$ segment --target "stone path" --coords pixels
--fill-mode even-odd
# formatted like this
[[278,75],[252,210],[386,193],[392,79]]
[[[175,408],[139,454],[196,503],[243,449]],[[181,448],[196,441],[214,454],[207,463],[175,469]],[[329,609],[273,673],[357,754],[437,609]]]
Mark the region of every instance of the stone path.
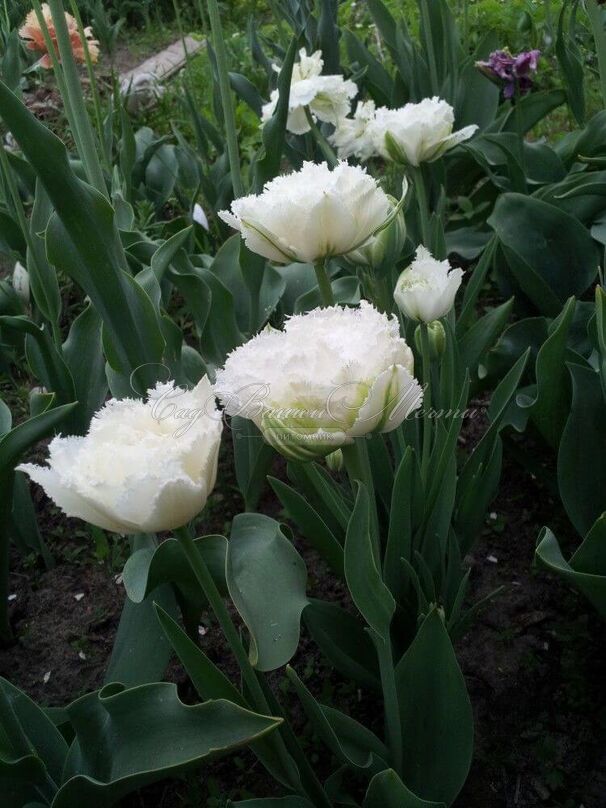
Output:
[[[132,83],[136,84],[137,76],[143,75],[148,76],[152,73],[160,83],[165,80],[185,66],[186,62],[186,54],[183,40],[179,39],[161,52],[149,58],[139,65],[131,70],[127,71],[120,76],[120,82],[122,86]],[[204,41],[195,39],[188,35],[185,39],[185,46],[188,55],[192,55],[206,46]]]

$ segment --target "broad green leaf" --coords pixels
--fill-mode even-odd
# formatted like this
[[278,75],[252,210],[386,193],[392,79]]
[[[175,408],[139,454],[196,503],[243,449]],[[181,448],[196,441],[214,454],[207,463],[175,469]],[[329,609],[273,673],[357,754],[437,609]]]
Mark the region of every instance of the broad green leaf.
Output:
[[576,364],[568,364],[572,380],[572,407],[561,438],[558,459],[558,479],[561,498],[569,518],[581,536],[585,536],[606,507],[606,455],[602,449],[606,444],[606,422],[604,418],[604,399],[599,376],[593,369]]
[[409,789],[423,799],[451,804],[464,784],[470,767],[473,750],[473,714],[467,690],[447,631],[438,611],[434,608],[425,619],[407,651],[396,667],[396,678],[401,714],[404,750],[403,759],[403,779]]
[[44,233],[53,210],[47,195],[39,179],[36,184],[36,194],[29,224],[32,250],[28,249],[27,260],[27,265],[32,293],[37,306],[45,317],[51,322],[59,323],[61,311],[61,300],[59,286],[55,270],[49,265],[46,255],[44,239]]
[[518,285],[539,311],[549,316],[557,316],[567,299],[572,296],[581,296],[596,277],[598,264],[597,250],[589,232],[578,220],[559,209],[540,200],[518,194],[504,194],[499,197],[489,221],[498,236],[510,270]]
[[262,492],[266,484],[266,479],[275,455],[275,450],[266,443],[260,431],[252,421],[235,415],[230,422],[233,441],[235,471],[239,489],[244,499],[246,511],[251,511],[255,510]]
[[22,455],[28,448],[49,435],[75,410],[76,402],[50,409],[18,425],[0,439],[0,474],[10,471],[19,461]]
[[344,561],[343,548],[332,532],[319,515],[304,497],[293,488],[276,478],[268,477],[269,481],[275,493],[285,509],[288,516],[297,526],[303,535],[341,578],[344,574]]
[[388,758],[389,753],[384,745],[371,731],[348,716],[334,709],[320,704],[312,695],[293,669],[288,665],[286,672],[288,678],[294,687],[303,708],[315,731],[340,762],[358,769],[368,769],[377,759],[380,761]]
[[71,424],[76,434],[83,434],[87,432],[93,415],[104,404],[108,387],[105,372],[105,362],[102,350],[101,329],[102,323],[93,306],[89,304],[73,322],[63,348],[63,356],[72,378],[78,403],[78,409],[71,420]]
[[348,525],[345,544],[345,576],[353,601],[368,624],[385,642],[389,636],[389,630],[396,604],[390,591],[384,582],[377,567],[371,542],[368,493],[365,487],[359,483],[354,508]]
[[[161,625],[174,650],[187,672],[198,695],[205,701],[211,699],[225,699],[244,708],[248,706],[243,696],[229,680],[163,609],[156,604],[156,612]],[[271,739],[264,738],[251,744],[251,748],[275,779],[287,787],[293,782],[284,770],[281,762],[272,746]]]
[[369,785],[363,804],[363,808],[446,808],[446,804],[442,802],[427,801],[418,797],[407,788],[393,769],[388,769],[375,775]]
[[539,351],[536,362],[537,397],[530,407],[530,416],[545,439],[553,448],[557,448],[570,408],[570,388],[569,375],[565,364],[568,336],[575,312],[575,301],[572,297],[567,303],[562,312],[552,325],[549,336]]
[[299,640],[301,614],[308,602],[306,595],[307,572],[303,561],[296,550],[282,532],[278,523],[268,517],[256,514],[240,514],[234,519],[226,557],[226,579],[231,598],[250,632],[250,660],[259,671],[269,671],[285,665],[296,652]]
[[53,802],[53,808],[72,808],[76,805],[113,805],[127,794],[155,781],[187,771],[205,760],[214,758],[257,740],[278,726],[279,720],[250,712],[225,700],[209,701],[201,705],[187,706],[179,700],[174,684],[156,683],[128,689],[113,685],[79,699],[66,709],[76,735],[69,752],[63,776],[63,783]]
[[463,366],[468,369],[473,379],[478,365],[487,351],[493,346],[501,334],[511,314],[514,303],[513,298],[489,311],[472,325],[459,341],[459,349]]
[[230,808],[314,808],[313,804],[301,797],[295,796],[285,796],[287,797],[269,798],[264,798],[252,799],[230,803]]
[[565,580],[569,584],[579,590],[594,606],[602,618],[606,620],[606,554],[604,550],[606,546],[606,517],[602,516],[593,527],[569,563],[564,558],[555,535],[549,528],[544,527],[539,537],[539,541],[536,551],[536,558],[545,567]]
[[332,602],[311,599],[303,614],[305,625],[323,654],[332,666],[344,676],[353,680],[363,687],[376,691],[380,690],[380,678],[375,648],[365,628],[354,615]]

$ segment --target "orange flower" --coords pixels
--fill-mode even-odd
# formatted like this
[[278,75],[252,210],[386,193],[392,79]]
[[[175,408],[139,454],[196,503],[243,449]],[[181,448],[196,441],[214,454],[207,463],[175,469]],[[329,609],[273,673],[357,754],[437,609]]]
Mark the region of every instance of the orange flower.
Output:
[[[41,67],[50,68],[53,64],[46,43],[43,31],[39,23],[36,13],[33,9],[27,16],[24,24],[19,31],[21,38],[26,41],[26,47],[30,50],[43,54],[38,63]],[[77,62],[83,63],[85,59],[84,46],[78,27],[76,19],[66,12],[65,16],[73,55]],[[45,23],[52,42],[57,50],[57,37],[51,12],[48,3],[43,3],[42,8]],[[97,60],[99,53],[98,41],[93,39],[92,27],[86,27],[84,31],[91,59],[94,64]]]

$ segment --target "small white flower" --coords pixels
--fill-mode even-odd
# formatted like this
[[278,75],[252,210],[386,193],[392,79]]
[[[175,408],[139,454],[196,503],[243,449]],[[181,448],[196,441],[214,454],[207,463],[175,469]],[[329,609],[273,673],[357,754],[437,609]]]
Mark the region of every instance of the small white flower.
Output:
[[470,138],[478,128],[475,124],[453,132],[454,120],[454,109],[445,101],[436,97],[424,99],[418,104],[407,103],[404,107],[392,110],[384,107],[377,109],[374,118],[369,125],[374,146],[377,152],[386,158],[418,167],[421,163],[434,161],[459,143]]
[[267,441],[287,457],[304,461],[326,455],[366,434],[392,431],[420,404],[423,392],[413,375],[413,354],[400,333],[397,319],[380,312],[364,300],[359,308],[332,307],[320,309],[288,318],[283,331],[268,328],[229,355],[224,368],[218,371],[215,388],[229,415],[240,415],[255,422]]
[[29,274],[25,267],[18,261],[17,261],[14,266],[12,278],[12,284],[15,291],[21,302],[25,305],[29,305],[30,297],[30,289]]
[[355,156],[365,161],[377,153],[374,142],[371,124],[375,117],[375,103],[370,100],[359,103],[352,118],[342,118],[338,121],[334,132],[329,139],[332,145],[336,147],[340,159],[346,159],[351,156]]
[[84,597],[84,593],[78,593],[74,595],[74,599],[78,602],[80,602]]
[[[293,66],[289,99],[289,111],[287,123],[287,130],[298,135],[311,131],[304,108],[308,106],[314,118],[335,124],[350,111],[351,101],[358,92],[358,87],[354,82],[344,79],[342,75],[321,75],[323,66],[322,53],[318,50],[309,57],[304,49],[300,49],[300,61]],[[270,95],[270,101],[262,107],[262,124],[272,117],[279,99],[279,92],[276,88]]]
[[18,469],[27,473],[68,516],[79,518],[104,529],[123,534],[164,531],[183,526],[200,512],[215,484],[222,425],[208,380],[205,376],[191,392],[168,384],[159,384],[148,392],[148,401],[128,399],[109,401],[94,417],[86,437],[57,437],[49,445],[49,466],[22,464]]
[[51,677],[51,671],[48,671],[44,674],[43,679],[43,683],[46,684],[48,683]]
[[451,269],[448,261],[439,261],[433,258],[430,252],[423,246],[419,246],[414,262],[400,274],[394,292],[394,299],[403,314],[412,319],[428,323],[438,319],[447,314],[454,304],[455,297],[462,280],[463,270],[459,268]]
[[209,225],[207,217],[201,205],[197,203],[195,203],[192,216],[194,222],[198,223],[201,227],[207,231],[209,231]]
[[262,193],[239,198],[232,203],[231,211],[222,211],[218,214],[225,222],[241,232],[247,247],[252,251],[272,261],[285,264],[297,261],[313,263],[330,256],[342,255],[359,248],[385,224],[393,210],[393,205],[374,179],[361,168],[341,162],[331,171],[325,163],[319,164],[305,162],[300,171],[277,177],[266,184]]

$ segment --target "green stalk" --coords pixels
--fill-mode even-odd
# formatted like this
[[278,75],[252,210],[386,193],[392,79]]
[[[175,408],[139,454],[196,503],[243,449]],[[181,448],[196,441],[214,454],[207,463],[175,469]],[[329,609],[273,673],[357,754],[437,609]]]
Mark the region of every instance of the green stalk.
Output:
[[74,16],[77,22],[80,35],[82,40],[88,77],[90,84],[93,101],[98,136],[99,150],[103,158],[107,173],[111,174],[112,170],[111,161],[111,156],[105,152],[104,143],[104,135],[103,120],[100,96],[93,64],[87,39],[84,31],[84,27],[79,9],[76,0],[70,0],[70,5]]
[[62,0],[49,0],[49,5],[51,10],[57,36],[57,42],[65,81],[65,85],[75,125],[79,133],[82,158],[89,182],[94,187],[107,198],[108,193],[95,142],[92,128],[85,105],[78,72],[72,51]]
[[322,262],[314,264],[314,268],[319,289],[322,307],[334,306],[335,302],[330,279],[328,275],[327,268],[328,259]]
[[9,579],[9,550],[10,546],[9,527],[10,517],[12,508],[14,477],[13,473],[0,475],[0,644],[5,646],[11,643],[13,636],[8,613]]
[[343,458],[352,489],[355,491],[355,481],[361,482],[366,488],[368,493],[370,505],[370,525],[371,539],[375,561],[377,568],[381,569],[381,552],[379,522],[378,517],[374,484],[366,442],[366,438],[355,438],[353,444],[342,446]]
[[220,15],[217,0],[208,0],[208,9],[214,50],[216,56],[220,93],[223,110],[227,148],[234,194],[236,198],[242,196],[244,192],[240,170],[240,164],[235,115],[229,79],[226,50],[222,30]]
[[402,774],[403,754],[402,730],[399,704],[391,642],[389,637],[385,640],[376,636],[375,641],[378,656],[384,703],[386,734],[391,755],[391,765],[398,774]]
[[606,33],[604,29],[602,9],[596,0],[586,0],[585,7],[589,18],[598,58],[598,62],[600,78],[600,85],[604,107],[606,108]]
[[306,106],[304,108],[307,121],[310,127],[311,132],[330,168],[334,168],[338,164],[339,160],[330,144],[322,133],[314,120],[310,109]]
[[414,187],[421,225],[421,233],[423,245],[431,251],[432,249],[430,230],[430,211],[428,198],[423,171],[421,166],[410,166],[410,172]]
[[[257,711],[265,715],[271,715],[271,710],[255,671],[250,663],[248,655],[221,595],[218,590],[204,560],[198,551],[189,531],[185,526],[174,531],[175,536],[179,541],[194,574],[221,628],[230,648],[238,663],[245,684]],[[271,736],[276,746],[276,750],[284,767],[286,772],[292,772],[294,768],[294,762],[288,752],[281,734],[279,730]]]
[[421,469],[423,480],[427,480],[428,468],[431,448],[432,426],[430,414],[431,404],[431,362],[430,347],[427,324],[421,321],[420,326],[424,390],[423,407],[423,432]]

